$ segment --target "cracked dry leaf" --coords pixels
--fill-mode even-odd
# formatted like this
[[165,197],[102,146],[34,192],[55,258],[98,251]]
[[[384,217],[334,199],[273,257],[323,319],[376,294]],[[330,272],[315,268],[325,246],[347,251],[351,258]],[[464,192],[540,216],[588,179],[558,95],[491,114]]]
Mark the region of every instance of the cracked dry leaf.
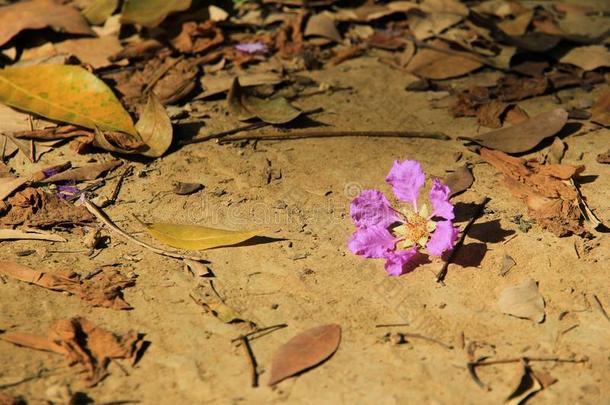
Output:
[[341,338],[341,327],[336,324],[329,324],[309,329],[295,336],[277,349],[273,356],[270,375],[268,385],[272,386],[288,378],[310,369],[324,362],[332,356],[338,348]]
[[89,386],[94,386],[109,374],[107,369],[112,359],[127,359],[131,365],[135,364],[144,346],[143,335],[132,331],[120,336],[99,327],[82,317],[74,317],[74,318],[58,320],[51,327],[47,335],[40,335],[26,332],[14,331],[8,331],[0,334],[0,339],[21,346],[38,350],[48,351],[63,355],[70,366],[79,365],[85,369],[85,379]]
[[526,279],[523,283],[505,288],[501,293],[498,302],[499,307],[502,313],[508,314],[519,318],[528,319],[541,324],[545,317],[544,300],[538,290],[538,285],[533,279]]
[[95,307],[103,307],[118,310],[127,310],[133,308],[123,299],[122,290],[135,285],[135,279],[126,277],[117,271],[107,267],[103,268],[92,277],[84,280],[77,274],[68,270],[51,273],[51,272],[35,270],[26,266],[11,262],[0,262],[0,273],[7,275],[16,279],[48,289],[56,291],[64,291],[75,295]]

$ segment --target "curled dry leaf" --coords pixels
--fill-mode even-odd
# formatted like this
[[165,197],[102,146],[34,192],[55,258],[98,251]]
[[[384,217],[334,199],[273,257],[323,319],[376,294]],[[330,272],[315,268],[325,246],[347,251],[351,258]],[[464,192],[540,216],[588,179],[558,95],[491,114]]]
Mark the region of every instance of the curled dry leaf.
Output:
[[479,135],[475,137],[461,137],[464,139],[472,141],[486,147],[509,153],[519,153],[528,151],[532,149],[545,139],[555,134],[561,130],[567,121],[568,115],[567,111],[561,108],[558,108],[551,111],[540,114],[525,121],[520,124]]
[[518,367],[512,386],[514,387],[506,399],[505,404],[512,405],[516,405],[523,404],[525,400],[543,389],[542,385],[535,376],[531,369],[524,363],[519,363],[517,367]]
[[260,231],[237,231],[218,229],[195,225],[172,224],[166,223],[158,223],[148,224],[142,223],[146,228],[147,232],[157,240],[169,246],[186,250],[203,250],[218,247],[234,245],[243,242],[260,234]]
[[304,34],[306,37],[313,36],[322,37],[337,42],[341,42],[342,39],[335,25],[334,19],[328,13],[320,13],[312,16],[308,19],[305,29]]
[[71,169],[61,172],[43,180],[44,183],[52,183],[64,181],[80,181],[93,180],[97,178],[102,174],[108,171],[110,171],[122,165],[122,161],[117,160],[107,162],[87,165],[79,168]]
[[75,295],[95,307],[104,307],[119,310],[133,309],[122,297],[122,289],[135,286],[135,279],[126,277],[117,271],[107,267],[103,268],[92,277],[84,280],[77,274],[69,270],[56,272],[40,271],[12,262],[0,262],[0,273],[22,281],[55,291],[64,291]]
[[473,71],[483,66],[482,62],[476,60],[476,56],[462,52],[450,50],[448,45],[444,41],[436,40],[429,44],[436,49],[423,48],[418,50],[407,66],[407,70],[418,76],[435,80],[446,79],[461,76]]
[[40,240],[56,242],[66,242],[67,240],[59,235],[38,230],[30,230],[6,229],[0,229],[0,240]]
[[121,22],[125,24],[139,24],[148,27],[155,27],[161,23],[168,15],[175,12],[187,10],[191,5],[191,0],[132,0],[124,2],[122,13]]
[[538,323],[542,322],[545,316],[544,305],[544,301],[538,290],[538,285],[533,279],[526,279],[523,283],[505,288],[501,293],[498,302],[501,312],[517,317],[531,320]]
[[2,46],[20,32],[27,29],[40,29],[49,27],[57,31],[73,34],[86,35],[94,35],[85,18],[73,7],[61,4],[53,0],[34,0],[30,1],[23,1],[13,4],[0,7],[0,46]]
[[63,319],[54,323],[46,336],[26,332],[10,331],[0,334],[0,339],[17,345],[34,349],[48,351],[63,355],[70,366],[79,365],[86,371],[85,378],[89,386],[94,386],[108,375],[107,368],[112,359],[127,359],[131,365],[135,364],[144,347],[143,335],[131,331],[124,335],[120,336],[106,330],[81,317],[76,317],[69,319]]
[[93,129],[98,128],[104,130],[124,132],[131,135],[138,136],[130,115],[124,109],[117,98],[104,82],[86,70],[78,66],[56,65],[36,65],[24,67],[8,68],[0,70],[0,102],[30,112],[55,120],[71,123]]
[[228,95],[228,107],[232,114],[242,121],[248,120],[256,117],[267,123],[274,124],[282,124],[290,122],[300,115],[301,111],[292,106],[285,97],[278,97],[270,99],[264,99],[248,94],[247,90],[242,88],[237,78],[233,82],[233,83]]
[[154,92],[150,92],[148,96],[148,100],[139,120],[135,125],[145,146],[139,153],[145,156],[152,157],[160,157],[168,150],[172,143],[173,137],[173,128],[169,117],[165,108]]
[[560,59],[560,62],[577,66],[586,71],[593,70],[602,67],[610,67],[610,51],[603,45],[588,45],[590,46],[585,46],[573,48]]
[[274,354],[271,366],[271,374],[269,380],[268,385],[272,386],[280,382],[285,379],[312,368],[322,363],[332,356],[336,351],[339,345],[341,338],[341,326],[334,324],[330,324],[312,328],[305,331],[289,340],[288,342],[278,348]]
[[469,188],[474,182],[474,178],[470,169],[467,165],[463,165],[451,173],[446,176],[443,181],[444,184],[449,187],[450,191],[450,198],[461,193]]

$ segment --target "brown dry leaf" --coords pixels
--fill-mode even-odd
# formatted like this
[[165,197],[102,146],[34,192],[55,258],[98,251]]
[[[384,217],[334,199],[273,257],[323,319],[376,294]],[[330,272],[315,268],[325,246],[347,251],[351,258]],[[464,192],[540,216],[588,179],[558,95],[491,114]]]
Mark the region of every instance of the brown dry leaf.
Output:
[[534,10],[528,10],[511,20],[505,20],[498,23],[497,26],[499,28],[505,33],[509,35],[515,36],[524,35],[534,15]]
[[115,61],[126,58],[129,59],[140,58],[153,55],[159,51],[163,48],[163,44],[155,39],[144,39],[139,41],[127,44],[123,49],[119,51],[114,55],[108,58],[112,61]]
[[516,264],[515,260],[510,256],[505,254],[503,257],[502,262],[502,267],[500,273],[501,276],[506,276],[508,273]]
[[547,156],[547,162],[551,164],[559,164],[563,158],[565,153],[567,146],[559,137],[555,137],[555,138],[549,149],[549,152]]
[[5,44],[21,31],[28,29],[41,29],[49,27],[57,31],[73,34],[84,35],[94,35],[85,18],[73,7],[61,4],[53,0],[31,0],[0,7],[0,45],[1,46]]
[[22,281],[55,291],[65,291],[76,296],[95,307],[103,307],[118,310],[133,309],[122,297],[122,289],[135,286],[135,279],[126,277],[108,266],[102,268],[91,277],[84,279],[74,272],[66,270],[53,273],[37,270],[12,262],[0,262],[0,273]]
[[124,24],[140,24],[146,27],[155,27],[161,23],[168,15],[177,12],[187,10],[191,5],[191,0],[131,0],[123,3],[121,22]]
[[26,184],[30,180],[26,177],[5,177],[0,179],[0,202],[10,195],[22,186]]
[[[419,50],[407,65],[407,69],[414,74],[426,78],[439,80],[461,76],[477,69],[484,65],[475,59],[476,56],[463,52],[451,51],[451,53],[425,48]],[[429,44],[435,48],[447,50],[450,48],[444,41],[436,40]]]
[[514,125],[519,124],[526,121],[530,118],[526,111],[517,105],[511,105],[505,113],[505,122],[510,123],[508,124]]
[[413,2],[407,1],[395,1],[385,5],[372,4],[368,3],[356,8],[345,8],[339,9],[334,15],[335,21],[369,22],[398,13],[405,13],[412,9],[418,9],[419,5]]
[[[243,322],[245,321],[238,312],[226,304],[222,298],[217,293],[211,280],[206,283],[201,283],[191,292],[190,296],[196,303],[204,308],[207,312],[211,313],[221,321],[225,323],[230,323]],[[192,264],[188,264],[192,269]]]
[[85,377],[89,386],[94,386],[108,375],[107,367],[112,359],[126,359],[134,366],[144,346],[143,336],[133,331],[121,336],[116,335],[93,324],[85,318],[76,317],[74,318],[60,320],[54,323],[46,336],[16,331],[10,331],[0,334],[0,339],[21,346],[41,350],[49,351],[64,355],[69,365],[79,365],[87,371]]
[[[206,74],[201,79],[201,84],[204,91],[196,97],[198,99],[212,96],[229,91],[235,78],[235,75],[226,71],[222,71],[212,75]],[[251,72],[246,71],[240,72],[237,77],[241,86],[244,87],[250,87],[264,85],[273,85],[281,83],[284,80],[282,74],[271,72]]]
[[599,153],[596,159],[597,162],[603,164],[610,164],[610,149],[604,153]]
[[573,48],[560,59],[559,62],[574,65],[579,67],[585,71],[593,70],[602,67],[610,67],[610,51],[603,45],[588,45],[590,46],[585,46]]
[[59,235],[37,230],[32,230],[4,229],[0,229],[0,240],[40,240],[56,242],[66,242],[67,240]]
[[567,121],[568,115],[567,111],[561,108],[559,108],[537,115],[522,123],[512,126],[472,137],[463,137],[463,139],[472,141],[486,147],[495,149],[509,153],[519,153],[531,150],[546,138],[554,135],[561,130]]
[[449,187],[450,191],[450,198],[461,193],[469,188],[474,182],[474,178],[470,169],[467,165],[463,165],[445,177],[443,181],[444,184]]
[[586,233],[581,224],[582,213],[580,207],[578,191],[568,180],[584,171],[584,166],[558,165],[541,165],[536,162],[510,156],[502,152],[481,148],[481,157],[503,174],[506,185],[514,196],[522,200],[527,205],[530,216],[538,222],[541,227],[559,236],[564,236],[572,233],[580,235]]
[[65,171],[54,175],[41,181],[45,183],[53,183],[63,181],[80,181],[93,180],[97,178],[102,174],[108,171],[110,171],[122,165],[122,161],[116,160],[108,162],[93,164]]
[[602,92],[591,109],[591,115],[592,113],[591,121],[606,127],[610,127],[610,89],[606,89],[606,90]]
[[148,100],[139,120],[135,125],[146,147],[139,153],[145,156],[152,157],[160,157],[168,150],[172,143],[173,139],[173,128],[169,117],[165,108],[154,92],[150,92],[148,96]]
[[60,225],[83,223],[89,222],[93,220],[92,216],[83,206],[75,206],[53,194],[47,193],[41,190],[29,187],[24,190],[7,199],[4,216],[0,217],[0,224],[7,225],[18,225],[22,224],[33,227],[42,228]]
[[422,41],[426,39],[434,37],[441,33],[447,29],[462,21],[463,17],[459,15],[447,13],[435,13],[424,16],[418,16],[416,14],[409,16],[409,27],[414,37],[418,40]]
[[217,27],[215,21],[209,20],[202,23],[198,23],[191,21],[182,23],[182,29],[179,35],[171,41],[172,45],[181,52],[186,53],[198,53],[203,52],[223,43],[225,38],[221,29]]
[[528,279],[519,284],[505,288],[501,293],[498,302],[501,312],[520,318],[529,319],[535,322],[540,323],[544,320],[545,316],[544,305],[544,300],[539,292],[537,283],[533,279]]
[[268,384],[270,386],[274,385],[285,379],[312,368],[322,363],[332,356],[338,348],[341,338],[341,326],[334,324],[330,324],[311,328],[295,336],[276,350],[273,356],[271,367],[271,373]]
[[301,53],[303,46],[303,38],[302,31],[303,20],[305,16],[305,12],[299,12],[298,14],[286,20],[280,29],[276,36],[275,42],[275,46],[278,50],[279,56],[285,59],[291,58]]
[[98,69],[112,65],[113,63],[109,58],[121,51],[122,47],[117,37],[111,36],[90,39],[88,38],[70,40],[54,44],[55,49],[57,54],[68,54],[76,56],[82,62],[91,65],[94,69]]
[[510,393],[505,401],[505,404],[512,405],[517,405],[524,404],[526,400],[536,393],[542,390],[543,387],[526,364],[522,362],[523,363],[519,363],[515,378],[514,377],[515,382],[512,384],[515,388]]
[[498,128],[502,127],[502,118],[505,112],[510,106],[509,104],[502,102],[498,100],[493,100],[488,103],[482,105],[478,108],[476,112],[477,122],[479,125],[491,128]]
[[329,14],[325,12],[313,15],[308,20],[305,28],[304,35],[307,37],[311,36],[322,37],[337,42],[341,42],[342,38],[335,25],[334,18]]
[[117,9],[119,1],[117,0],[94,0],[87,5],[82,11],[83,16],[93,25],[103,25],[106,21],[114,12]]
[[229,92],[227,100],[229,110],[235,117],[241,121],[249,120],[256,117],[267,123],[276,124],[283,124],[292,121],[300,115],[301,111],[292,106],[285,97],[277,97],[269,99],[264,99],[248,94],[247,90],[242,88],[238,80],[234,79],[232,86]]

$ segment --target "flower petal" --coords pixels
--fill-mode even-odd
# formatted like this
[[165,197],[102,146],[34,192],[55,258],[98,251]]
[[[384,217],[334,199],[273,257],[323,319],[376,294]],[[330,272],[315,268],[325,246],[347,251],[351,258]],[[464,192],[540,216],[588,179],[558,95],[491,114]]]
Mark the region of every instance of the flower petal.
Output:
[[387,253],[386,258],[385,269],[388,274],[392,276],[397,276],[401,275],[404,269],[404,265],[411,260],[411,259],[417,252],[417,248],[413,248],[409,250],[394,251]]
[[432,207],[432,217],[436,216],[441,217],[447,220],[451,220],[454,219],[454,206],[449,201],[449,197],[451,192],[448,186],[442,184],[442,183],[437,177],[433,181],[432,187],[430,191],[429,196]]
[[417,199],[421,188],[425,182],[425,176],[421,168],[420,163],[414,160],[406,160],[401,162],[397,160],[394,164],[387,176],[386,181],[393,186],[393,191],[397,198],[403,201],[409,202],[413,204],[415,210],[417,210]]
[[458,229],[454,227],[451,221],[441,221],[437,222],[435,231],[432,234],[427,244],[426,248],[430,255],[441,257],[442,253],[453,248],[458,234]]
[[401,219],[391,206],[384,194],[377,190],[364,190],[350,203],[350,216],[358,228],[369,226],[381,226],[387,228],[393,223]]
[[396,240],[385,227],[379,226],[358,228],[348,243],[349,250],[355,254],[370,258],[384,258],[388,251],[393,250],[395,246]]

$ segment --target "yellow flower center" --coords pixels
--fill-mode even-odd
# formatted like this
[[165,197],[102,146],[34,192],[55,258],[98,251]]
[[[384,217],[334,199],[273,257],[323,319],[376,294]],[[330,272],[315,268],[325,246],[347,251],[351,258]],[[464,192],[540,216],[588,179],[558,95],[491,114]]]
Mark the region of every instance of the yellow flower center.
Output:
[[428,220],[428,211],[425,204],[419,212],[405,211],[402,212],[405,218],[405,222],[391,229],[393,235],[401,240],[397,243],[397,249],[407,249],[417,244],[422,247],[425,246],[429,238],[431,232],[435,230],[436,223]]

